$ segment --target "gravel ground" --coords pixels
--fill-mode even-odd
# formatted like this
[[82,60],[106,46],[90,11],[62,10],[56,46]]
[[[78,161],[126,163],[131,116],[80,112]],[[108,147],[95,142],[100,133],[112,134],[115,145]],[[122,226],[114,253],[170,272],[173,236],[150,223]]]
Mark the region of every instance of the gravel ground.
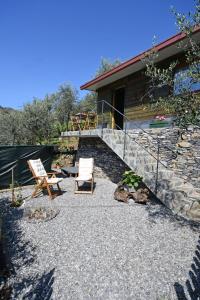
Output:
[[[22,216],[23,209],[10,209],[7,205],[9,193],[0,193],[1,203],[1,208],[4,212],[4,225],[7,229],[7,250],[11,259],[12,275],[8,282],[13,286],[12,299],[103,299],[200,299],[191,297],[194,289],[197,294],[200,289],[199,276],[200,272],[199,235],[199,227],[174,217],[165,207],[154,201],[145,206],[137,204],[126,204],[117,202],[113,198],[113,193],[116,185],[105,179],[97,179],[94,195],[78,195],[73,193],[74,183],[72,178],[65,178],[62,183],[63,194],[50,201],[47,196],[42,196],[26,201],[25,207],[32,206],[50,206],[60,210],[59,214],[53,219],[47,222],[33,223],[28,222]],[[33,189],[24,189],[23,194],[28,196]]]

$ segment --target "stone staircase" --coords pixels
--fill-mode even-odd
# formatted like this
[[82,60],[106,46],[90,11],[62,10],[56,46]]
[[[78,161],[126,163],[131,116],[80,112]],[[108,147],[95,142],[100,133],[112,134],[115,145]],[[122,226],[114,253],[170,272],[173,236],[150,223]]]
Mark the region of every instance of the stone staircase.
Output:
[[[160,161],[157,165],[157,155],[156,151],[150,151],[144,147],[145,146],[138,143],[134,137],[134,133],[132,134],[125,135],[123,131],[110,129],[99,130],[98,134],[105,143],[134,171],[139,175],[143,177],[144,182],[152,192],[154,192],[163,203],[174,212],[185,217],[186,218],[198,221],[200,220],[200,193],[198,189],[194,187],[191,183],[187,182],[182,178],[177,176],[173,169],[170,169],[164,161]],[[125,148],[124,145],[124,139],[126,139]]]

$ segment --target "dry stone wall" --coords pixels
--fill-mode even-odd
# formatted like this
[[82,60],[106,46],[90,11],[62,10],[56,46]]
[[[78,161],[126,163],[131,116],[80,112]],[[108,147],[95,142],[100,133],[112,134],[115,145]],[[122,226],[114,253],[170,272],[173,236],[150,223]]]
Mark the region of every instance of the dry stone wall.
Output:
[[157,157],[158,149],[158,145],[157,140],[159,140],[160,150],[159,158],[168,168],[174,171],[177,176],[194,185],[195,188],[199,188],[200,192],[200,130],[192,127],[188,130],[180,131],[180,128],[164,128],[150,129],[143,131],[130,131],[129,133],[135,141],[152,153]]

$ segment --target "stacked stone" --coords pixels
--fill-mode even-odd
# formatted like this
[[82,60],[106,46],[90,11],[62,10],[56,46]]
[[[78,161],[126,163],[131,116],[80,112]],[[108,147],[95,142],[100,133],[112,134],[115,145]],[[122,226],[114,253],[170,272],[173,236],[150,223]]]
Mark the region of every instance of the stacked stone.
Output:
[[136,132],[130,131],[129,133],[135,141],[150,151],[156,158],[158,149],[157,138],[160,142],[160,150],[159,158],[164,164],[175,172],[175,173],[186,181],[192,183],[196,188],[200,188],[200,129],[192,128],[188,131],[184,131],[180,135],[180,129],[176,128],[158,128],[154,129],[145,129],[145,132],[140,130]]

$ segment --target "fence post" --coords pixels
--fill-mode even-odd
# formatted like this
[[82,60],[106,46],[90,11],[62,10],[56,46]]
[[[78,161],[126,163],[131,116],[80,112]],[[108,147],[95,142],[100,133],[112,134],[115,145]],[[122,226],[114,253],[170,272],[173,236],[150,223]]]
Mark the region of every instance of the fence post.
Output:
[[123,152],[123,160],[125,158],[126,146],[126,136],[127,132],[126,134],[127,128],[127,123],[125,119],[125,123],[124,134],[124,139]]
[[160,152],[160,141],[158,137],[157,138],[157,158],[156,173],[155,188],[155,195],[157,195],[158,187],[158,176],[159,166]]
[[12,178],[11,188],[12,194],[12,202],[13,204],[16,200],[15,193],[15,184],[14,175],[14,171],[15,165],[14,168],[13,166],[11,170]]

